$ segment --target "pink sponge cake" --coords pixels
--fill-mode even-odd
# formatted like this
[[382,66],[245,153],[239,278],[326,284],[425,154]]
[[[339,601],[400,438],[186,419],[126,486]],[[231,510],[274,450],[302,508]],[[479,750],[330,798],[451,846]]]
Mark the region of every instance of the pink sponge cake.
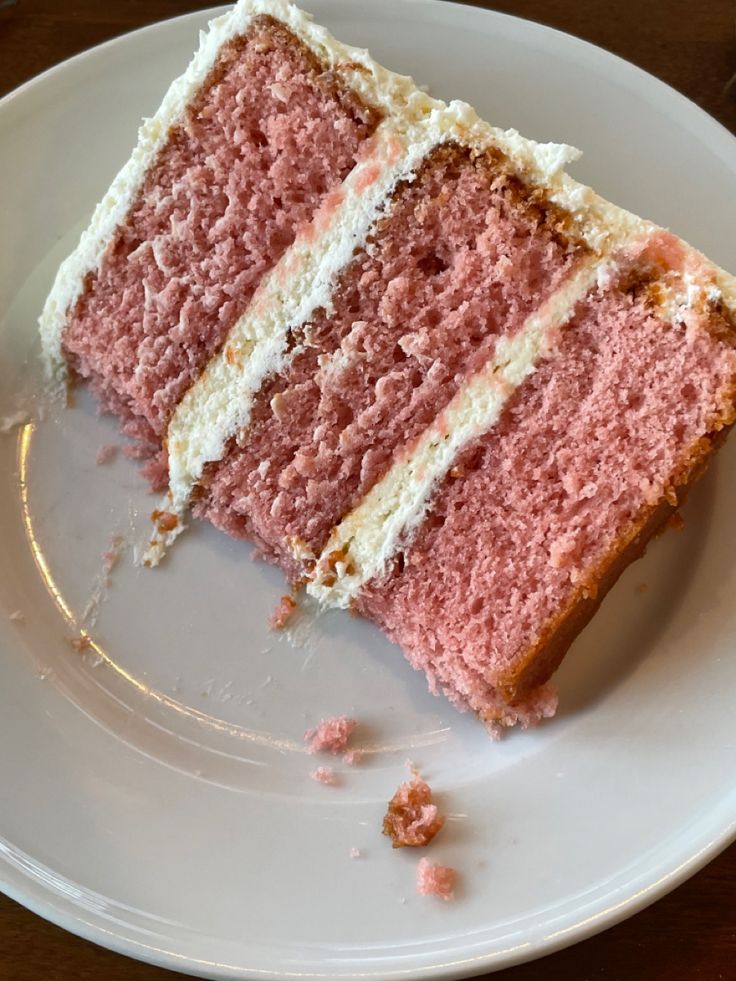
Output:
[[70,376],[86,378],[148,459],[148,478],[168,489],[146,562],[155,565],[191,510],[234,536],[247,538],[322,605],[351,608],[374,620],[457,706],[471,709],[490,726],[533,723],[556,710],[551,674],[614,580],[670,516],[736,417],[736,281],[675,236],[604,201],[564,172],[577,151],[491,128],[464,103],[441,103],[332,38],[284,0],[244,0],[214,23],[185,75],[174,83],[72,256],[63,264],[40,321],[49,376],[59,388]]

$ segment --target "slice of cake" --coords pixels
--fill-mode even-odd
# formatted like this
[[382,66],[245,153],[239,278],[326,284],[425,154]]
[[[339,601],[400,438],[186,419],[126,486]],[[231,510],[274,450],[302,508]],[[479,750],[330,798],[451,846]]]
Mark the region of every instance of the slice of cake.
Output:
[[174,84],[72,257],[62,267],[40,322],[50,375],[59,382],[67,372],[90,379],[103,405],[117,414],[148,460],[148,479],[169,487],[145,561],[155,565],[190,509],[236,537],[247,538],[324,606],[350,607],[373,619],[456,705],[473,710],[490,726],[533,723],[556,710],[549,677],[614,580],[667,520],[736,417],[735,281],[675,236],[604,201],[564,173],[577,151],[491,128],[463,103],[441,104],[375,64],[366,53],[344,47],[281,0],[244,0],[213,25],[185,76]]

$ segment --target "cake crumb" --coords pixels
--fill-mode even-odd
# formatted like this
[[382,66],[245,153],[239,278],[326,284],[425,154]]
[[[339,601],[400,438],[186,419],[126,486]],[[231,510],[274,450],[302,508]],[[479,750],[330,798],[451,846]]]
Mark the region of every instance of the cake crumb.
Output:
[[134,444],[125,445],[122,450],[124,456],[128,459],[137,461],[138,460],[143,460],[147,458],[148,454],[145,447],[141,445],[133,443]]
[[177,527],[179,523],[178,516],[168,511],[154,510],[151,514],[151,520],[156,526],[159,533],[164,534],[174,531]]
[[112,535],[110,548],[102,554],[103,562],[103,570],[106,576],[110,574],[120,561],[121,556],[121,552],[125,542],[122,535]]
[[88,634],[83,633],[78,637],[68,639],[70,646],[76,651],[81,653],[91,648],[92,642]]
[[343,759],[345,763],[351,766],[355,766],[361,762],[365,755],[364,751],[360,749],[353,749],[343,753]]
[[675,511],[670,517],[668,521],[668,527],[676,531],[682,531],[685,527],[685,523],[679,511]]
[[304,735],[304,740],[309,743],[308,752],[313,754],[319,752],[330,752],[334,755],[340,755],[345,749],[349,738],[357,725],[357,721],[346,716],[340,716],[321,720],[315,728],[307,730]]
[[421,895],[433,895],[449,902],[454,896],[454,889],[457,877],[456,869],[431,862],[428,858],[424,857],[420,861],[417,868],[417,892]]
[[9,614],[9,620],[12,622],[21,623],[25,623],[25,616],[21,610],[17,609]]
[[441,815],[433,801],[431,788],[414,770],[411,781],[401,784],[389,803],[383,822],[383,833],[392,839],[393,847],[422,847],[427,845],[441,829],[445,822],[445,817]]
[[648,584],[645,582],[640,582],[636,587],[636,592],[640,594],[645,594],[648,590]]
[[334,786],[338,784],[338,779],[336,774],[331,767],[320,767],[310,773],[310,777],[317,782],[330,786]]
[[351,859],[357,859],[362,857],[362,850],[356,847],[351,847],[349,854]]
[[107,444],[100,447],[97,452],[95,460],[97,465],[101,466],[112,462],[116,457],[119,449],[117,445],[113,444]]
[[296,609],[297,605],[295,599],[290,595],[283,595],[280,600],[279,604],[273,612],[269,620],[269,628],[276,630],[280,630],[284,628],[292,617]]

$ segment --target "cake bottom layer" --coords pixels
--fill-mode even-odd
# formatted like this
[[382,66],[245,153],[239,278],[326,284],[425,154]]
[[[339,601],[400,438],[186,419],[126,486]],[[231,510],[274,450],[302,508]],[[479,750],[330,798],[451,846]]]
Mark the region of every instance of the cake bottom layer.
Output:
[[355,605],[403,648],[412,664],[427,673],[431,683],[482,715],[495,712],[499,697],[512,704],[546,681],[610,585],[666,518],[690,479],[702,470],[720,431],[733,422],[736,367],[732,328],[716,310],[690,311],[681,322],[665,322],[656,303],[656,288],[630,279],[594,290],[577,308],[571,322],[561,331],[555,353],[512,395],[497,426],[464,452],[431,501],[428,515],[413,539],[393,558],[390,569],[363,587]]

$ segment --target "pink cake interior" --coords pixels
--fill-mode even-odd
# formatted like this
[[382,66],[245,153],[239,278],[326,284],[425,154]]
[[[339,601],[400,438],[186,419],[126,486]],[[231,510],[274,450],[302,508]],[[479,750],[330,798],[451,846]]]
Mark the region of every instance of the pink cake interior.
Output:
[[512,397],[499,424],[458,459],[459,480],[449,476],[435,494],[428,518],[385,576],[367,585],[358,606],[404,648],[414,666],[427,672],[434,683],[477,711],[493,714],[499,706],[493,682],[509,675],[549,621],[565,606],[646,509],[658,503],[667,490],[667,479],[691,453],[700,436],[718,426],[736,382],[736,353],[723,339],[682,323],[670,325],[658,318],[647,290],[610,288],[593,292],[577,309],[572,323],[562,332],[559,349]]
[[221,344],[262,278],[291,244],[299,227],[310,220],[323,197],[353,168],[359,148],[378,123],[379,113],[362,105],[289,31],[269,17],[258,17],[244,36],[226,44],[210,77],[171,134],[105,256],[99,273],[90,276],[62,340],[71,364],[82,377],[90,379],[102,404],[122,418],[125,432],[157,448],[174,407]]
[[554,210],[522,198],[517,180],[508,174],[498,160],[455,147],[443,147],[430,154],[413,182],[403,184],[369,244],[342,274],[334,294],[332,315],[321,313],[305,328],[288,370],[268,381],[256,399],[248,432],[206,476],[199,511],[229,533],[256,538],[266,554],[290,568],[289,539],[296,537],[319,552],[332,528],[448,403],[466,376],[488,360],[499,335],[513,333],[572,269],[582,250],[563,236]]

